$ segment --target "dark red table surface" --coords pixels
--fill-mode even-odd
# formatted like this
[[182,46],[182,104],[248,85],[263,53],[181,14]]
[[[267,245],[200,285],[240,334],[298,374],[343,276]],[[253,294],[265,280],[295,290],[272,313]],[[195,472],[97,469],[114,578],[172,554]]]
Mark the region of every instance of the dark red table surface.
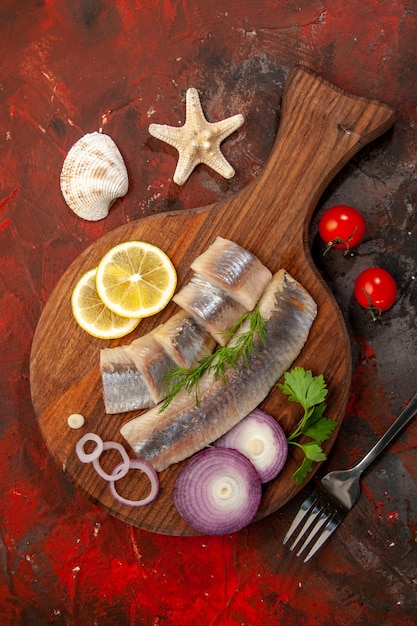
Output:
[[[357,461],[379,437],[417,390],[415,356],[417,348],[416,225],[417,179],[417,3],[412,0],[312,0],[308,1],[244,0],[118,0],[3,0],[0,9],[0,286],[1,446],[0,545],[0,624],[15,625],[112,625],[227,626],[271,624],[332,626],[415,623],[417,582],[417,425],[415,419],[363,476],[361,498],[327,546],[305,565],[282,545],[283,537],[309,487],[281,510],[239,533],[223,537],[165,537],[130,527],[103,512],[72,487],[44,445],[31,402],[29,374],[30,345],[43,306],[68,265],[90,244],[119,225],[156,213],[206,205],[240,190],[261,173],[277,132],[281,94],[290,68],[301,62],[347,91],[385,102],[399,111],[394,128],[362,150],[347,164],[322,196],[311,224],[310,239],[314,259],[341,307],[351,339],[354,366],[349,407],[339,437],[325,468],[344,468]],[[124,156],[130,179],[129,193],[115,204],[106,220],[95,223],[79,220],[64,203],[58,177],[67,150],[82,134],[101,129],[112,136]],[[212,122],[239,112],[245,116],[245,126],[223,143],[223,152],[237,170],[234,178],[228,181],[200,166],[182,188],[172,182],[177,153],[148,135],[149,122],[183,124],[185,90],[192,85],[199,90],[206,115]],[[325,208],[337,203],[352,204],[362,211],[368,224],[364,242],[347,257],[333,250],[323,258],[316,222]],[[381,265],[393,273],[399,288],[397,304],[376,323],[353,302],[353,285],[358,272],[372,265]]]

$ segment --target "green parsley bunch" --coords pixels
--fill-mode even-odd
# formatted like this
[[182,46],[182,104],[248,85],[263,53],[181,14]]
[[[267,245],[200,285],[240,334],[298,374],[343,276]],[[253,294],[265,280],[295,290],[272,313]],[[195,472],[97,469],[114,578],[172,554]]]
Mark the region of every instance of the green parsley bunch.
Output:
[[[337,423],[323,416],[326,406],[325,400],[328,390],[323,375],[313,376],[311,370],[306,370],[299,366],[297,366],[284,374],[284,383],[276,385],[288,396],[289,401],[299,403],[304,410],[304,414],[295,430],[287,438],[288,444],[297,446],[303,450],[305,457],[301,465],[291,477],[300,485],[313,468],[313,462],[321,462],[327,458],[322,449],[321,444],[327,440],[336,427]],[[296,440],[303,435],[312,440],[305,443]]]

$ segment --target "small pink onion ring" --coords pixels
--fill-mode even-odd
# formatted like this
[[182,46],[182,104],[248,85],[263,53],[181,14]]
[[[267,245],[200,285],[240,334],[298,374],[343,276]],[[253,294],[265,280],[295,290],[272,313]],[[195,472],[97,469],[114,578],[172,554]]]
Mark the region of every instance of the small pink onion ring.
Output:
[[[159,493],[159,482],[157,473],[151,464],[145,461],[142,461],[138,459],[131,459],[129,465],[131,469],[137,469],[146,474],[149,479],[151,487],[151,491],[147,497],[141,500],[132,500],[125,498],[118,493],[116,489],[114,480],[113,479],[109,481],[109,485],[111,493],[118,502],[131,506],[143,506],[153,501]],[[114,468],[113,473],[117,473],[119,467],[123,465],[123,462]]]
[[122,478],[128,473],[130,466],[130,459],[124,447],[120,443],[112,441],[104,441],[103,444],[102,452],[111,449],[116,449],[120,454],[122,456],[123,462],[118,464],[117,471],[113,470],[111,475],[104,471],[100,464],[100,461],[98,457],[93,461],[93,466],[97,473],[100,477],[107,481],[113,481],[118,480]]
[[[84,463],[88,463],[93,462],[99,458],[104,448],[104,444],[102,439],[98,435],[94,433],[87,433],[80,438],[76,444],[75,450],[80,461]],[[92,452],[88,453],[85,452],[84,448],[86,441],[92,441],[96,443],[96,446]]]

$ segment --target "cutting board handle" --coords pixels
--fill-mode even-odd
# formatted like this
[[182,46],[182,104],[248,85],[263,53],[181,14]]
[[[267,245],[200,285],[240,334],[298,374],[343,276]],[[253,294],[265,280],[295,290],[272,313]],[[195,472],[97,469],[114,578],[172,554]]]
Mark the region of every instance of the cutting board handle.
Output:
[[245,201],[250,203],[259,218],[266,217],[268,222],[279,220],[284,227],[286,219],[297,223],[305,230],[312,212],[325,188],[333,177],[356,152],[391,126],[395,118],[395,112],[387,105],[347,93],[304,67],[298,66],[290,72],[284,92],[278,133],[270,156],[260,176],[244,191]]

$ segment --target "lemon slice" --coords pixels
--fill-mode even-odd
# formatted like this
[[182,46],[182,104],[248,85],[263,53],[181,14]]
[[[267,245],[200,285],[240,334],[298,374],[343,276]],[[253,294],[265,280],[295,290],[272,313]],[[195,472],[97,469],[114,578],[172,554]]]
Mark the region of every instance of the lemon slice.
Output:
[[127,319],[129,318],[119,316],[107,308],[99,296],[96,289],[96,268],[89,271],[83,275],[74,288],[71,299],[72,311],[75,319],[82,329],[93,336],[102,339],[111,339],[121,337],[131,332],[141,320],[137,318]]
[[177,276],[175,268],[167,255],[158,247],[149,243],[140,241],[128,241],[117,245],[104,255],[97,268],[96,281],[97,292],[106,306],[120,316],[132,318],[137,317],[148,317],[160,311],[168,304],[174,293],[177,282]]

